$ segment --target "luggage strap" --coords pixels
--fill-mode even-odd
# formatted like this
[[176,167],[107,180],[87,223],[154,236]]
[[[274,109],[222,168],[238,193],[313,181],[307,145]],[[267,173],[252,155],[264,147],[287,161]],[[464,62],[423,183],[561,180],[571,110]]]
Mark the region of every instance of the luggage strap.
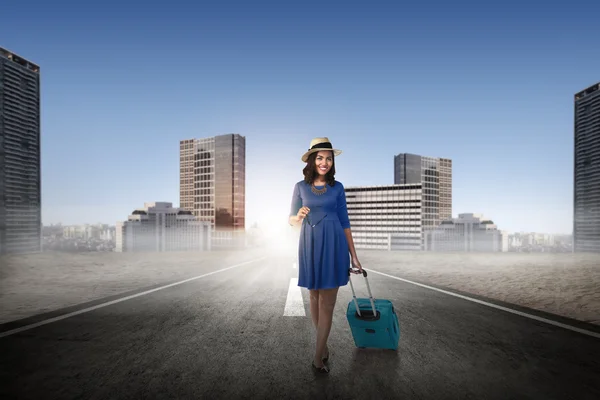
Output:
[[[348,272],[349,276],[349,283],[350,283],[353,295],[353,299],[355,304],[358,316],[362,319],[376,320],[379,319],[379,315],[376,309],[373,296],[372,295],[370,287],[367,276],[367,271],[362,268],[362,273],[365,279],[366,285],[368,290],[370,302],[372,307],[373,315],[366,315],[363,317],[360,310],[355,291],[353,286],[351,277],[353,268],[349,268]],[[353,271],[358,271],[357,269]]]

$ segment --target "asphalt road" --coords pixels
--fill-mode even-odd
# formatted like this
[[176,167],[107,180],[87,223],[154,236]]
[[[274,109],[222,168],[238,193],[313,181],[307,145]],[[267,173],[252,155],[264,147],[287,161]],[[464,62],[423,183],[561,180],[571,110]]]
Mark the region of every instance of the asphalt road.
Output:
[[[600,399],[600,339],[537,321],[373,273],[368,276],[375,296],[392,300],[399,314],[401,333],[398,351],[356,349],[344,314],[351,295],[350,286],[340,289],[329,345],[331,350],[331,373],[327,376],[315,376],[310,367],[315,337],[309,314],[307,291],[302,291],[307,316],[283,316],[291,280],[298,275],[291,258],[274,257],[152,292],[0,338],[0,399],[191,399],[246,398],[438,399]],[[1,333],[49,317],[49,315],[0,326]],[[367,293],[359,275],[353,281],[359,293]],[[87,308],[88,304],[56,312],[53,316]],[[228,266],[214,265],[205,272],[215,271]]]

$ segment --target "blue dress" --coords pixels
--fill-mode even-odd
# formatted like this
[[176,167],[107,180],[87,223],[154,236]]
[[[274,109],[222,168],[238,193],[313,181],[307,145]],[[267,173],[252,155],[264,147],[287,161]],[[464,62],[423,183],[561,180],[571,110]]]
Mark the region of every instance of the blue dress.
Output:
[[[310,289],[325,289],[334,288],[346,285],[349,279],[348,271],[350,267],[350,256],[348,242],[345,235],[344,229],[350,227],[344,188],[341,182],[335,181],[334,186],[327,185],[327,191],[321,195],[317,195],[312,192],[310,184],[300,181],[294,187],[290,216],[297,215],[299,209],[303,206],[307,206],[311,210],[302,223],[299,242],[298,257],[298,265],[299,271],[298,286]],[[324,186],[316,186],[318,190]]]

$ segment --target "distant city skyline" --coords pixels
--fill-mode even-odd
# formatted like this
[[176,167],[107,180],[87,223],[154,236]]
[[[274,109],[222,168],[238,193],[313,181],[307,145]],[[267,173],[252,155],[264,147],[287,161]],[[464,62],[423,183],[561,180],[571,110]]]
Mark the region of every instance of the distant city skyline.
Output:
[[[478,213],[491,216],[501,230],[571,234],[573,226],[573,94],[600,81],[600,55],[592,52],[600,33],[596,18],[600,5],[595,3],[578,8],[567,4],[541,8],[533,5],[490,4],[487,10],[444,2],[406,5],[398,4],[274,4],[266,8],[242,2],[235,4],[180,4],[176,2],[142,9],[129,3],[119,6],[118,16],[105,4],[75,5],[62,9],[45,2],[10,5],[0,27],[1,46],[41,66],[42,222],[71,224],[98,221],[112,225],[138,205],[150,201],[167,201],[179,206],[179,140],[191,137],[209,137],[232,131],[246,137],[246,227],[257,221],[264,226],[285,226],[294,183],[302,178],[300,156],[313,137],[327,136],[344,153],[336,158],[337,179],[347,186],[383,185],[393,182],[393,155],[408,153],[450,158],[453,162],[453,214]],[[25,14],[31,25],[24,31],[20,22]],[[110,26],[98,16],[112,16]]]
[[[56,227],[60,226],[64,228],[70,227],[101,226],[106,226],[110,228],[115,228],[119,220],[114,223],[101,223],[103,222],[90,223],[66,224],[59,222],[53,224],[43,225],[45,227]],[[555,236],[571,236],[571,233],[553,233],[537,231],[508,231],[499,227],[498,229],[502,231],[506,231],[512,234],[535,234]],[[460,213],[452,218],[459,218],[459,214],[478,214],[476,213]],[[256,228],[260,229],[263,227],[260,223],[256,223]],[[254,224],[250,224],[247,228],[248,230],[252,228]],[[139,209],[141,207],[136,207]]]

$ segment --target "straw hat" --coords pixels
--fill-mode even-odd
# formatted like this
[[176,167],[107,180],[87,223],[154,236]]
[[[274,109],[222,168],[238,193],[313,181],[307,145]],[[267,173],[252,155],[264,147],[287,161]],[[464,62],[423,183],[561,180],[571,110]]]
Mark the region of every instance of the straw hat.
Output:
[[312,139],[310,143],[310,147],[307,152],[304,153],[301,158],[303,162],[307,162],[309,155],[316,152],[321,151],[328,150],[332,151],[335,156],[337,156],[343,152],[338,149],[334,149],[331,143],[327,137],[321,137]]

